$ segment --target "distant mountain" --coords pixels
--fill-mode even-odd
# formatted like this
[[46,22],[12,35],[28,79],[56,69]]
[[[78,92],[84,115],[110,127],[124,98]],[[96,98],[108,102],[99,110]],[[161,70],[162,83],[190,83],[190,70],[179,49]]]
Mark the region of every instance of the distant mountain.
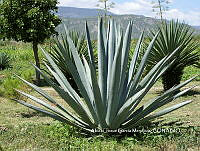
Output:
[[[82,8],[68,7],[59,7],[58,10],[58,15],[63,18],[81,18],[92,17],[96,17],[103,13],[101,10],[97,9]],[[116,15],[110,12],[108,12],[108,15],[113,15],[111,16]]]
[[200,34],[200,26],[193,26],[194,30],[195,28],[195,33],[198,34]]
[[[146,31],[153,28],[158,21],[158,20],[152,18],[148,18],[143,16],[131,15],[119,15],[117,16],[113,16],[113,18],[116,22],[120,24],[122,29],[124,30],[128,24],[129,21],[133,21],[133,33],[132,37],[134,38],[138,38],[141,33],[142,30],[146,30]],[[96,39],[98,27],[98,18],[96,17],[89,17],[87,18],[63,18],[62,21],[67,27],[68,29],[72,30],[76,29],[75,30],[82,32],[84,32],[85,26],[85,22],[87,21],[90,30],[91,36],[92,34],[93,39]],[[62,23],[60,26],[59,25],[57,29],[61,34],[64,30]]]
[[197,35],[200,35],[200,26],[192,26],[195,30],[195,32],[193,32]]
[[192,26],[196,29],[200,29],[200,26]]
[[[70,29],[74,29],[82,32],[84,29],[85,21],[87,20],[91,33],[92,37],[95,38],[96,38],[97,32],[97,16],[102,13],[100,10],[96,9],[79,8],[69,7],[59,7],[58,11],[58,15],[62,18],[64,24]],[[133,32],[133,37],[136,38],[138,37],[142,30],[146,29],[147,30],[154,27],[153,26],[158,22],[158,20],[140,15],[117,15],[110,12],[107,14],[110,15],[115,19],[115,21],[121,24],[122,29],[126,29],[125,28],[130,20],[133,21],[134,26],[133,28],[134,34]],[[64,29],[63,30],[63,25],[60,25],[57,30],[62,33]]]
[[[96,39],[97,33],[97,16],[99,16],[100,10],[96,9],[79,8],[69,7],[59,7],[58,11],[58,15],[62,18],[63,24],[64,24],[70,29],[74,29],[81,32],[84,32],[85,21],[87,20],[90,30],[93,39]],[[122,29],[126,29],[126,25],[127,27],[129,20],[133,21],[134,26],[133,27],[133,33],[132,37],[134,38],[138,38],[142,30],[148,31],[149,30],[153,28],[158,22],[159,24],[159,20],[153,18],[147,17],[140,15],[117,15],[109,12],[108,15],[111,15],[114,20],[121,25]],[[196,26],[194,27],[196,35],[197,34],[200,34],[200,26]],[[62,33],[64,29],[62,24],[57,29],[58,31]]]

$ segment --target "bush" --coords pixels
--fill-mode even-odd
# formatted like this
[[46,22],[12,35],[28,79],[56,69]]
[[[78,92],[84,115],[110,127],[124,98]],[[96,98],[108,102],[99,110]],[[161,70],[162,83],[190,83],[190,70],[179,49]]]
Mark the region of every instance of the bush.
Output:
[[21,76],[24,78],[22,79],[25,79],[27,81],[32,82],[34,80],[34,76],[35,74],[34,70],[28,69],[29,70],[25,70],[24,73],[23,71]]
[[17,98],[19,97],[19,94],[13,89],[21,89],[22,82],[15,78],[11,77],[8,78],[4,79],[6,80],[3,80],[0,86],[0,94],[4,96],[6,96],[10,98],[14,96]]
[[10,64],[10,60],[11,62],[10,56],[3,52],[0,52],[0,70],[3,70],[11,67]]

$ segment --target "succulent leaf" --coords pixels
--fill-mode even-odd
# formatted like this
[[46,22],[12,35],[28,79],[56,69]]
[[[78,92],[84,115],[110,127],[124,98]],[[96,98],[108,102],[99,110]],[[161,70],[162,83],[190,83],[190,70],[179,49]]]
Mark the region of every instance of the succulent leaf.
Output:
[[[86,131],[92,132],[92,129],[102,129],[106,128],[115,129],[122,128],[127,129],[139,126],[144,123],[157,117],[164,115],[190,103],[192,101],[187,101],[162,110],[151,115],[151,113],[189,91],[192,87],[184,90],[177,93],[178,90],[193,80],[195,77],[188,80],[178,85],[173,87],[159,96],[140,106],[143,99],[158,79],[162,76],[164,72],[172,66],[175,61],[176,56],[180,53],[180,50],[186,45],[182,44],[174,49],[172,53],[168,54],[157,62],[144,77],[145,68],[152,50],[158,42],[162,42],[165,47],[172,47],[170,43],[166,43],[170,35],[177,31],[170,31],[167,36],[164,37],[157,40],[158,36],[166,31],[162,31],[156,33],[153,38],[140,62],[139,61],[138,56],[142,48],[144,33],[142,33],[139,39],[129,67],[128,64],[128,58],[130,50],[131,36],[133,23],[130,22],[124,35],[119,27],[114,20],[110,20],[108,26],[107,30],[104,28],[102,19],[100,19],[98,25],[98,66],[96,63],[92,46],[92,42],[90,38],[89,29],[86,22],[86,37],[89,59],[87,60],[84,55],[80,58],[76,43],[80,43],[81,39],[74,42],[66,29],[66,37],[62,37],[56,44],[54,48],[62,57],[66,67],[68,68],[81,93],[77,93],[56,63],[56,59],[51,57],[45,50],[41,49],[50,64],[45,64],[47,68],[56,80],[57,84],[52,80],[38,68],[34,66],[61,97],[73,110],[76,114],[73,113],[66,109],[53,98],[40,88],[30,83],[19,77],[24,82],[48,100],[46,101],[35,97],[26,93],[16,90],[21,94],[31,99],[36,103],[43,106],[45,109],[29,104],[20,100],[14,100],[28,107],[45,114],[55,119],[70,125],[81,128]],[[158,53],[165,53],[164,50]],[[180,40],[176,36],[175,40]],[[191,40],[189,36],[187,40]],[[135,66],[139,63],[139,67]]]

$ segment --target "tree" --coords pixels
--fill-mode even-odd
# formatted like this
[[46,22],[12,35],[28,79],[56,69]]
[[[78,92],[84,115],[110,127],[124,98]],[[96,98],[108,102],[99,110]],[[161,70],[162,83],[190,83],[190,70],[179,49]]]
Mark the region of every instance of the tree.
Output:
[[0,17],[0,40],[2,40],[4,38],[2,26],[3,20],[1,16]]
[[153,12],[156,12],[157,15],[160,16],[161,21],[163,21],[163,13],[167,11],[168,11],[169,7],[168,4],[169,6],[170,1],[168,0],[154,0],[152,1],[153,7]]
[[[3,29],[3,35],[7,36],[6,37],[6,38],[16,40],[16,41],[31,42],[32,44],[34,54],[35,62],[37,67],[40,68],[40,63],[38,55],[38,44],[44,43],[45,39],[52,37],[51,36],[51,35],[56,34],[55,27],[60,24],[61,20],[53,13],[57,11],[57,0],[4,0],[2,4],[0,4],[1,13],[0,15],[4,22],[0,25]],[[39,84],[40,79],[40,75],[38,71],[36,71],[36,83]]]
[[[2,10],[0,8],[0,40],[4,38],[2,24],[3,26],[3,16],[1,15],[2,13],[1,12]],[[0,5],[3,3],[3,2],[4,1],[0,0]]]

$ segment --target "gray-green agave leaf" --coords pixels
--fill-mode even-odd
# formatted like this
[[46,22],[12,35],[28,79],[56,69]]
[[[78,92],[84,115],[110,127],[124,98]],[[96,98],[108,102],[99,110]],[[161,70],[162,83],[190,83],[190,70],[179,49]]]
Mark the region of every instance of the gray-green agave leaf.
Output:
[[[57,81],[56,83],[46,76],[41,70],[34,66],[61,97],[73,110],[75,114],[66,108],[65,108],[56,100],[38,87],[20,78],[23,81],[43,96],[46,100],[39,99],[35,97],[20,91],[17,92],[31,99],[36,103],[43,106],[42,108],[26,103],[20,100],[15,100],[18,102],[28,107],[43,113],[55,119],[91,132],[94,129],[105,129],[103,128],[115,129],[122,128],[127,129],[142,125],[144,123],[155,118],[171,112],[187,104],[191,103],[191,101],[186,101],[184,102],[151,114],[153,112],[162,106],[172,101],[190,90],[190,88],[175,94],[175,92],[193,80],[195,77],[184,82],[170,89],[161,95],[140,106],[141,102],[151,88],[167,69],[172,65],[177,54],[183,46],[182,45],[176,48],[171,54],[167,55],[162,59],[144,76],[144,72],[148,58],[157,38],[160,33],[157,33],[147,48],[143,57],[139,63],[139,61],[138,56],[142,47],[144,33],[142,33],[138,41],[130,66],[128,64],[128,59],[130,48],[133,22],[130,22],[127,28],[125,35],[123,35],[122,30],[116,24],[114,20],[109,21],[107,32],[103,25],[102,19],[99,19],[98,38],[98,65],[95,64],[94,55],[88,27],[86,22],[86,39],[88,46],[88,52],[89,58],[87,61],[84,56],[79,56],[76,46],[73,42],[68,32],[67,32],[66,40],[74,62],[73,63],[66,54],[61,54],[66,57],[65,62],[79,89],[81,96],[75,91],[67,79],[51,57],[45,50],[41,49],[49,63],[51,67],[46,64],[46,66]],[[65,49],[61,42],[57,49]],[[139,66],[135,67],[138,62]]]

